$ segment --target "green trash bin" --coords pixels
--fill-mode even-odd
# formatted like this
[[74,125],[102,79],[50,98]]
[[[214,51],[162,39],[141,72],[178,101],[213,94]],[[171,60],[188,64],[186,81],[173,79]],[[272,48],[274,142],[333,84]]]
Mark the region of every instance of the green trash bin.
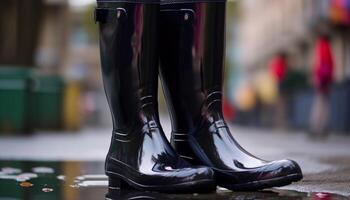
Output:
[[29,103],[28,98],[29,96],[30,82],[32,74],[32,70],[27,67],[0,67],[0,133],[9,133],[20,132],[24,133],[30,130],[28,122],[28,107]]
[[64,82],[62,77],[58,75],[39,75],[35,75],[33,87],[31,93],[31,110],[31,123],[36,129],[55,130],[62,128],[63,92],[64,86]]

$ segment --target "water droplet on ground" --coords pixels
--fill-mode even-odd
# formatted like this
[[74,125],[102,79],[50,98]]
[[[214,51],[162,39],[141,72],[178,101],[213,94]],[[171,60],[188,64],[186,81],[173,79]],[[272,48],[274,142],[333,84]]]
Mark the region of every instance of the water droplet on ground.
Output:
[[5,167],[1,169],[1,172],[5,174],[17,174],[22,172],[22,170],[17,168],[7,167]]
[[46,193],[52,192],[55,190],[53,189],[48,187],[44,187],[43,189],[42,187],[42,191]]
[[73,184],[69,186],[72,188],[79,188],[80,186],[76,184]]
[[32,179],[32,178],[36,178],[39,176],[37,174],[33,173],[23,173],[17,176],[22,177],[26,177]]
[[16,180],[17,176],[15,175],[0,175],[0,179],[8,180],[12,180],[10,179],[15,180]]
[[62,175],[57,176],[57,179],[60,180],[64,181],[66,178],[66,176]]
[[32,167],[32,171],[35,173],[48,174],[54,173],[54,170],[52,168],[46,167],[34,167],[33,169]]
[[31,173],[24,173],[22,174],[21,174],[16,177],[16,181],[20,182],[24,182],[34,178],[37,178],[38,176],[37,174]]

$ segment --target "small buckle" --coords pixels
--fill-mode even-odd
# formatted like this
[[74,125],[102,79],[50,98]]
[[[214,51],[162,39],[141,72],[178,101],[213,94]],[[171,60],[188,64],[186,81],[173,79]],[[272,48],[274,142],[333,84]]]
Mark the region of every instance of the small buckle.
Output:
[[190,23],[194,21],[194,18],[195,14],[194,10],[190,9],[180,9],[181,13],[183,13],[183,21],[188,22]]
[[116,9],[117,11],[117,19],[120,19],[124,17],[126,18],[127,16],[127,12],[125,8],[118,8]]
[[217,129],[227,127],[226,123],[222,120],[217,121],[215,122],[215,126]]
[[155,128],[157,128],[158,127],[156,122],[154,121],[150,121],[148,124],[148,125],[150,129]]

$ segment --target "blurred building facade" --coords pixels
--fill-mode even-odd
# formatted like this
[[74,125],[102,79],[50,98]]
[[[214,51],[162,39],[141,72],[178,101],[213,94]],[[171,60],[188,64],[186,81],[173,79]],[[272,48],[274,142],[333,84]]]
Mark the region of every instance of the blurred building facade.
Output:
[[345,26],[341,27],[341,23],[332,19],[331,0],[271,0],[263,1],[248,0],[240,2],[242,14],[240,24],[240,48],[242,51],[241,65],[245,67],[250,68],[255,68],[261,66],[266,66],[266,63],[272,55],[281,50],[286,50],[291,58],[291,66],[299,67],[309,71],[312,64],[312,53],[315,39],[320,31],[327,32],[331,36],[333,48],[337,66],[336,69],[336,81],[342,81],[350,76],[350,60],[348,56],[350,54],[349,39],[349,28]]
[[47,9],[45,10],[46,14],[46,18],[43,24],[41,39],[37,52],[37,65],[42,72],[53,73],[58,73],[64,78],[66,83],[63,103],[63,128],[70,130],[78,130],[85,125],[92,125],[96,126],[108,124],[110,120],[106,119],[108,109],[105,100],[102,87],[102,82],[100,74],[100,67],[99,50],[97,32],[97,26],[93,20],[93,14],[94,4],[89,4],[77,6],[73,6],[69,0],[46,0]]
[[238,58],[239,67],[249,76],[254,76],[262,71],[266,71],[270,61],[273,56],[280,52],[285,52],[288,57],[288,65],[291,70],[295,70],[305,75],[307,83],[303,87],[296,90],[290,91],[288,102],[289,118],[291,128],[307,128],[309,119],[308,118],[313,97],[312,80],[312,70],[314,58],[315,43],[320,34],[325,34],[329,35],[335,63],[334,74],[335,83],[332,88],[331,97],[331,106],[330,129],[337,131],[349,131],[349,115],[350,107],[347,103],[350,99],[349,91],[350,71],[350,1],[346,0],[266,0],[262,1],[250,0],[243,0],[239,2],[240,21],[237,24],[240,30],[238,36],[240,55]]
[[63,66],[67,56],[68,42],[70,27],[69,28],[70,20],[70,10],[68,0],[44,0],[43,3],[42,13],[42,18],[40,21],[40,30],[38,36],[39,38],[35,55],[35,64],[38,68],[46,73],[61,73]]
[[1,45],[0,50],[0,62],[1,64],[32,65],[34,61],[34,52],[36,48],[38,39],[39,39],[38,35],[40,28],[40,21],[42,17],[43,3],[41,0],[35,1],[13,0],[4,0],[0,2],[0,14],[1,17],[0,22],[0,41]]
[[[97,37],[97,26],[93,20],[93,10],[96,5],[89,3],[73,6],[71,0],[2,0],[0,4],[0,101],[0,132],[19,132],[23,133],[30,132],[35,129],[60,129],[79,130],[83,125],[88,124],[100,125],[107,121],[103,116],[110,116],[105,113],[108,109],[104,98],[99,70],[99,53]],[[56,126],[46,126],[50,114],[50,121]]]

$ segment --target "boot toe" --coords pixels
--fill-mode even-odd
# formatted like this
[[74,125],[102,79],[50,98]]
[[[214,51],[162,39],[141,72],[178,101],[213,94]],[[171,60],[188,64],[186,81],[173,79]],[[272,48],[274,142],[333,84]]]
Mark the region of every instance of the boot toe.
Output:
[[302,179],[302,172],[299,166],[295,161],[291,160],[279,160],[270,162],[269,162],[259,167],[255,168],[246,169],[241,171],[233,171],[224,173],[217,171],[218,182],[220,186],[233,190],[238,191],[253,191],[267,188],[283,186]]
[[265,170],[270,173],[265,174],[268,176],[263,179],[269,179],[283,177],[298,176],[302,177],[302,172],[300,167],[295,161],[291,160],[280,160],[278,161],[274,161],[270,164],[266,166]]
[[175,187],[177,191],[188,192],[210,192],[215,190],[216,189],[216,185],[214,176],[214,172],[211,168],[205,167],[192,167],[190,168],[185,168],[177,170],[174,171],[169,173],[168,175],[164,177],[164,185],[162,186],[169,187],[175,189]]
[[195,182],[202,181],[214,181],[214,172],[211,168],[207,167],[193,167],[189,168],[185,168],[174,171],[172,175],[169,175],[176,178],[176,182],[181,183]]

